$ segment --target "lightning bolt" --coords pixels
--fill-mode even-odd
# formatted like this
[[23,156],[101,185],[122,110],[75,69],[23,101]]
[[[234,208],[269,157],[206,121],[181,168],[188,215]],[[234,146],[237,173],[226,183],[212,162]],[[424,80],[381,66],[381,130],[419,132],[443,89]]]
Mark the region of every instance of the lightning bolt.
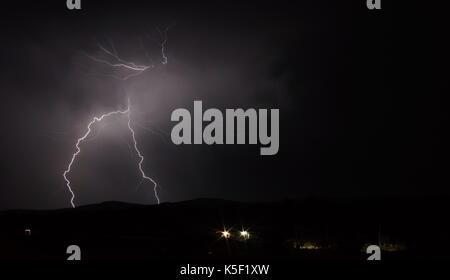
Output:
[[151,182],[154,186],[154,191],[155,197],[159,205],[160,201],[157,191],[157,182],[150,177],[146,175],[142,167],[143,162],[144,158],[139,149],[137,143],[135,132],[131,125],[131,113],[130,102],[128,99],[128,108],[123,111],[118,110],[114,111],[104,114],[99,117],[94,117],[90,123],[88,124],[86,133],[81,137],[77,141],[75,147],[76,147],[76,151],[72,156],[71,160],[66,170],[64,171],[63,176],[66,182],[66,186],[71,194],[71,198],[70,202],[73,208],[75,208],[75,202],[74,204],[75,194],[72,189],[70,181],[67,176],[71,172],[72,166],[75,160],[81,152],[80,144],[87,139],[92,131],[92,127],[94,124],[102,121],[106,118],[115,115],[121,114],[126,115],[128,119],[127,126],[130,131],[132,140],[133,140],[134,148],[139,158],[138,166],[143,180],[147,180]]
[[[134,144],[134,148],[139,158],[138,167],[143,180],[149,180],[154,186],[154,195],[159,205],[160,201],[157,190],[158,185],[155,180],[145,174],[142,166],[144,158],[138,147],[135,132],[131,125],[131,110],[130,101],[128,98],[128,105],[127,109],[122,111],[120,110],[110,112],[94,118],[88,123],[86,133],[81,137],[77,139],[75,146],[76,150],[73,154],[66,170],[64,171],[63,176],[66,183],[66,186],[71,195],[70,203],[73,208],[75,208],[75,194],[73,190],[68,176],[72,169],[72,166],[81,152],[80,144],[86,140],[92,131],[92,126],[108,117],[119,114],[124,115],[128,118],[127,126],[130,131],[132,140]],[[111,67],[124,69],[132,73],[124,76],[110,75],[114,78],[122,80],[128,80],[128,79],[142,74],[149,69],[154,68],[154,64],[148,65],[141,65],[131,62],[126,61],[119,56],[114,46],[111,41],[111,49],[108,49],[99,44],[98,47],[105,55],[105,56],[110,58],[111,60],[99,58],[86,54],[86,56],[95,62],[107,65]],[[165,47],[168,40],[167,33],[170,27],[169,25],[163,32],[158,29],[161,39],[160,43],[162,60],[161,64],[165,65],[168,63],[168,59],[165,53]]]
[[[120,57],[112,41],[108,40],[110,45],[109,49],[104,46],[100,44],[96,44],[101,52],[104,53],[104,58],[99,58],[88,54],[84,54],[93,61],[113,68],[126,70],[132,73],[123,76],[115,75],[106,75],[120,80],[124,80],[124,81],[142,74],[146,71],[155,67],[156,66],[152,64],[148,65],[142,65],[127,61]],[[159,43],[161,50],[161,55],[162,59],[161,64],[165,65],[169,62],[165,52],[166,45],[168,41],[168,37],[167,34],[169,30],[174,24],[169,26],[162,30],[157,27],[155,27],[159,35],[159,39],[156,39],[151,36],[147,34],[147,37],[151,40]],[[140,40],[142,46],[144,41]],[[146,52],[147,58],[149,58],[147,53]]]
[[[129,71],[132,73],[122,77],[117,75],[110,75],[117,79],[123,80],[127,80],[130,78],[140,75],[149,69],[154,68],[154,65],[139,65],[132,62],[128,62],[119,57],[118,53],[115,49],[113,44],[111,44],[112,51],[110,50],[99,44],[98,43],[98,48],[103,52],[104,52],[106,56],[111,58],[112,61],[105,59],[95,57],[85,53],[86,56],[95,62],[101,63],[114,68],[121,68]],[[161,44],[161,47],[163,50],[166,43],[165,39]],[[163,64],[167,64],[167,59],[163,59]],[[164,54],[164,51],[161,52]]]
[[139,158],[138,166],[141,173],[142,178],[149,181],[154,184],[154,194],[158,204],[160,204],[160,200],[157,191],[157,183],[151,178],[146,175],[142,168],[142,164],[144,160],[144,158],[141,153],[137,146],[137,143],[134,130],[131,126],[131,119],[130,115],[131,111],[129,106],[128,108],[128,124],[127,122],[128,127],[131,132],[132,139],[134,143],[134,147],[137,154]]
[[171,26],[169,26],[162,32],[158,27],[157,30],[159,32],[161,39],[162,37],[161,46],[161,55],[163,60],[161,63],[165,65],[166,64],[168,63],[168,59],[166,55],[165,54],[165,46],[168,40],[167,33]]
[[99,117],[94,117],[87,127],[87,132],[81,137],[77,140],[75,147],[76,147],[76,151],[72,156],[71,160],[66,170],[64,171],[63,176],[66,182],[66,185],[68,189],[72,196],[70,202],[73,208],[75,208],[74,199],[75,199],[75,195],[72,189],[70,180],[67,177],[71,170],[72,166],[74,162],[77,157],[81,152],[80,144],[87,139],[92,130],[91,128],[93,124],[97,123],[110,116],[118,114],[127,114],[128,116],[129,111],[129,107],[124,111],[114,111],[104,114]]

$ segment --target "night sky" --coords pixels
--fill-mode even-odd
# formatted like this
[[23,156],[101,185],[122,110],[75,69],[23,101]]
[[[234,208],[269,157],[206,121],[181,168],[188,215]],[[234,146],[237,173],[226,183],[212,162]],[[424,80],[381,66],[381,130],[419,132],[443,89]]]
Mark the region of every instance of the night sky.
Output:
[[[145,158],[143,166],[146,173],[158,182],[161,202],[172,202],[204,197],[246,201],[259,201],[324,197],[348,197],[448,195],[448,96],[448,44],[443,43],[444,29],[443,18],[437,14],[426,20],[418,14],[410,13],[407,6],[394,7],[385,1],[382,11],[368,11],[364,1],[285,1],[236,3],[213,1],[94,1],[82,1],[83,10],[68,11],[64,1],[21,1],[1,8],[0,85],[2,111],[0,208],[70,208],[70,197],[62,175],[75,149],[75,140],[85,133],[87,124],[94,116],[125,107],[129,96],[133,109],[131,116],[139,147]],[[76,203],[82,205],[112,200],[148,204],[155,204],[151,183],[142,183],[125,118],[114,117],[94,127],[89,141],[85,142],[69,176],[77,196]],[[172,111],[178,108],[193,110],[193,100],[203,100],[203,108],[280,108],[280,150],[276,156],[259,156],[259,145],[174,145],[170,139]],[[111,40],[120,55],[136,63],[147,63],[150,57],[157,66],[137,77],[123,81],[104,75],[105,69],[87,58],[85,54],[98,55],[98,44],[107,45]],[[162,66],[159,45],[148,38],[157,36],[156,28],[162,29],[171,26],[166,47],[168,64]]]

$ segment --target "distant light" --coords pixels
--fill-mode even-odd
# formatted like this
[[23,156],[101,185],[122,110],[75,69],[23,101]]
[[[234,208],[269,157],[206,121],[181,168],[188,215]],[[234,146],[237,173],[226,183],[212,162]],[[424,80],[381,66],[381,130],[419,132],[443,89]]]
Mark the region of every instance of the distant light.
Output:
[[240,233],[241,237],[245,238],[246,239],[250,238],[249,237],[249,233],[246,231],[241,231]]
[[314,243],[310,242],[305,242],[304,244],[299,246],[299,249],[314,250],[320,249],[321,247]]
[[227,239],[230,238],[231,235],[230,232],[226,231],[223,231],[222,233],[221,231],[222,237]]

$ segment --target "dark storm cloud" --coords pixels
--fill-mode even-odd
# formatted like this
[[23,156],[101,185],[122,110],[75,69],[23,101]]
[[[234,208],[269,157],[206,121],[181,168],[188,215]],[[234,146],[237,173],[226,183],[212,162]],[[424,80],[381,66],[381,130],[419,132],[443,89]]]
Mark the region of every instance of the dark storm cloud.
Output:
[[[244,186],[238,182],[240,174],[229,175],[229,169],[236,159],[225,156],[218,148],[218,157],[214,156],[214,147],[177,147],[170,142],[170,113],[178,107],[192,108],[193,100],[203,100],[208,107],[278,107],[282,104],[273,101],[282,100],[283,86],[270,76],[270,67],[281,48],[270,41],[278,39],[277,29],[265,34],[261,18],[250,27],[240,18],[227,18],[217,10],[197,18],[184,8],[172,15],[170,9],[156,9],[146,7],[146,13],[134,10],[118,10],[112,7],[85,18],[64,18],[55,11],[45,18],[34,15],[32,19],[15,27],[23,36],[15,34],[7,51],[10,55],[7,62],[12,69],[2,86],[2,92],[8,92],[7,102],[11,104],[10,108],[20,106],[21,113],[10,128],[18,138],[5,139],[7,146],[17,146],[16,153],[12,152],[7,169],[10,185],[4,190],[6,198],[19,193],[9,206],[5,199],[5,207],[66,207],[70,195],[65,188],[62,174],[73,152],[76,139],[85,132],[87,124],[94,115],[126,107],[127,96],[131,99],[135,124],[141,149],[146,158],[145,170],[160,183],[163,200],[178,200],[204,196],[240,198],[239,189]],[[105,128],[97,128],[101,133],[82,145],[82,153],[75,163],[73,173],[69,174],[78,197],[77,204],[83,204],[113,199],[146,203],[153,202],[149,184],[145,184],[135,191],[140,180],[137,168],[137,157],[129,150],[130,140],[124,121],[119,119],[105,122]],[[159,46],[150,40],[145,41],[147,35],[155,36],[154,25],[161,23],[146,18],[166,13],[167,17],[164,21],[169,24],[173,17],[177,18],[176,26],[170,30],[167,48],[169,63],[165,68],[160,65],[138,77],[123,82],[101,75],[105,70],[83,54],[98,55],[97,43],[106,44],[111,40],[121,55],[138,63],[148,63],[145,52],[149,52],[157,64],[160,57]],[[243,148],[230,148],[224,152],[234,154],[238,158]],[[223,185],[226,180],[237,181],[234,185]],[[144,37],[144,46],[139,45]],[[121,20],[115,18],[120,14]]]

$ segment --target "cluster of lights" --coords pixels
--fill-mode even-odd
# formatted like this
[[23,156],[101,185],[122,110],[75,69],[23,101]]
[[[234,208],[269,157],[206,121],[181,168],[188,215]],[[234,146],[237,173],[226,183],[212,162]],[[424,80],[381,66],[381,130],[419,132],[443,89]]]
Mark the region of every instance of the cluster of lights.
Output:
[[[244,239],[249,239],[250,237],[250,233],[248,232],[249,231],[243,230],[239,232],[239,236]],[[227,230],[223,230],[225,231],[220,232],[222,238],[228,239],[231,238],[231,232]]]

